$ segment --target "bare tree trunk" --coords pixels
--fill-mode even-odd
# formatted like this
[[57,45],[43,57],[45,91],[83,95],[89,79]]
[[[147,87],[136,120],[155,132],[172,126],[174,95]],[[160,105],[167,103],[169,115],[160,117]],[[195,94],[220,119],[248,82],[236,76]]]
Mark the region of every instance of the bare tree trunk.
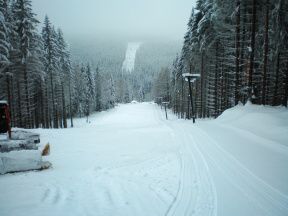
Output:
[[6,75],[6,81],[7,87],[6,85],[7,89],[7,95],[8,103],[10,111],[10,116],[12,116],[12,112],[11,114],[12,110],[11,97],[10,82],[10,78],[9,75]]
[[24,66],[24,75],[25,91],[25,96],[26,112],[27,112],[26,116],[25,127],[30,128],[31,128],[31,121],[30,104],[29,92],[28,85],[28,79],[27,68],[26,63],[22,66]]
[[[228,77],[229,75],[227,71],[227,68],[225,72],[224,70],[224,84],[225,92],[224,96],[225,94],[224,103],[224,110],[228,109],[229,107],[229,77]],[[225,56],[224,51],[223,53],[223,59]]]
[[235,68],[235,90],[234,97],[235,95],[234,101],[235,99],[235,105],[237,105],[239,101],[239,82],[240,64],[240,22],[241,18],[240,9],[240,0],[237,0],[236,5],[236,44],[235,42],[236,50]]
[[280,53],[278,50],[277,61],[276,67],[275,74],[276,72],[275,77],[275,84],[273,98],[273,104],[274,106],[278,105],[278,99],[277,101],[278,95],[279,82],[279,78],[280,62]]
[[15,111],[16,101],[14,95],[15,94],[14,89],[14,82],[13,77],[12,75],[10,82],[11,80],[10,84],[11,90],[11,108],[10,106],[11,114],[11,128],[13,125],[13,128],[16,122],[16,116],[15,118],[16,109]]
[[46,117],[45,119],[46,115],[44,107],[44,101],[43,86],[42,81],[40,81],[40,90],[39,94],[40,106],[40,114],[39,119],[40,117],[41,126],[42,128],[46,127],[46,121],[45,123]]
[[58,103],[56,107],[55,105],[55,121],[56,125],[55,123],[54,128],[59,128],[60,126],[59,120],[59,116]]
[[288,93],[288,62],[287,60],[286,67],[286,75],[285,73],[286,77],[285,80],[284,95],[282,103],[283,106],[287,107]]
[[[52,128],[52,121],[51,117],[53,114],[49,111],[51,110],[49,106],[50,102],[49,104],[49,95],[48,86],[48,82],[45,88],[46,94],[46,105],[45,107],[46,111],[46,115],[47,119],[46,120],[47,124],[47,128]],[[53,108],[53,105],[52,106]]]
[[[186,119],[188,119],[189,120],[190,119],[190,100],[189,100],[189,95],[187,96],[187,114],[186,114]],[[188,93],[189,94],[189,93]]]
[[63,121],[63,127],[66,128],[67,128],[67,117],[66,106],[65,101],[64,86],[64,81],[62,84],[62,107],[63,111],[62,109]]
[[201,108],[200,117],[203,118],[205,117],[205,113],[204,108],[205,104],[204,103],[204,54],[202,50],[201,55],[201,78],[200,76],[201,80],[201,95],[200,100]]
[[220,101],[221,106],[220,110],[221,114],[223,112],[225,108],[224,106],[225,94],[224,96],[225,92],[224,90],[225,88],[225,82],[223,68],[223,62],[221,62],[221,88],[220,99],[221,103]]
[[41,119],[40,115],[41,115],[40,109],[41,111],[41,106],[39,102],[42,100],[39,97],[39,89],[36,96],[35,94],[34,101],[34,102],[36,106],[34,110],[34,127],[39,128]]
[[257,0],[253,0],[253,4],[252,19],[252,25],[251,40],[250,49],[251,53],[250,54],[250,61],[248,77],[248,97],[250,101],[252,99],[253,83],[254,64],[255,52],[255,46],[256,28],[256,22],[257,4]]
[[22,110],[21,99],[20,84],[19,79],[17,82],[17,88],[18,104],[18,115],[19,121],[17,121],[19,126],[19,127],[23,127],[22,116]]
[[215,54],[215,64],[214,81],[214,117],[216,118],[218,114],[218,93],[217,95],[218,89],[218,65],[219,61],[218,57],[219,41],[216,41]]
[[71,86],[71,76],[70,74],[69,81],[69,104],[70,102],[69,106],[70,118],[70,122],[72,129],[73,127],[73,122],[72,107],[72,101]]
[[[243,8],[243,13],[242,18],[243,16],[242,27],[242,33],[241,56],[241,65],[240,70],[241,75],[240,88],[240,93],[242,89],[247,84],[245,80],[245,76],[247,69],[245,65],[246,65],[245,57],[246,59],[245,52],[246,54],[245,50],[247,50],[246,47],[247,45],[246,40],[247,28],[246,30],[247,16],[247,6],[245,2],[242,2]],[[241,98],[241,102],[244,103],[247,99],[245,94],[243,92],[240,98]],[[241,7],[241,4],[240,5]]]
[[50,71],[50,85],[51,89],[52,101],[52,111],[51,113],[53,121],[53,128],[58,128],[57,116],[56,112],[55,101],[54,91],[53,78],[52,71]]
[[266,103],[266,95],[267,77],[267,71],[268,57],[269,39],[269,7],[270,5],[269,0],[267,0],[266,3],[266,10],[265,25],[265,29],[264,46],[264,60],[263,69],[262,86],[262,104],[265,105]]
[[184,118],[184,81],[185,80],[181,79],[181,118]]

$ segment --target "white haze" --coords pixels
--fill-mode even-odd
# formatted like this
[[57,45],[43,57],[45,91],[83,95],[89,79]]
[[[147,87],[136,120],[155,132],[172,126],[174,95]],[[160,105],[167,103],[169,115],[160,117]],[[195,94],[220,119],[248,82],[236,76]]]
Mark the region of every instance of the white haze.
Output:
[[134,38],[147,37],[154,37],[181,40],[187,28],[187,24],[192,8],[195,4],[196,0],[32,0],[34,10],[38,18],[42,22],[46,14],[50,17],[51,21],[56,27],[60,27],[66,35],[79,37],[83,36],[88,37],[101,36]]

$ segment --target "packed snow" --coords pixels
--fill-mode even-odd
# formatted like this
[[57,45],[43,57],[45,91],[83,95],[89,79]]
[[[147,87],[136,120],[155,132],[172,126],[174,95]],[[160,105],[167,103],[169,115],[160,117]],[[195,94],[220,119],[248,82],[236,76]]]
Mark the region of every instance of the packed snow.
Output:
[[206,216],[210,215],[233,216],[261,215],[286,216],[288,211],[288,112],[286,108],[279,107],[275,108],[251,105],[239,106],[226,111],[218,119],[198,121],[193,125],[191,121],[179,120],[169,111],[169,120],[165,120],[165,111],[153,103],[133,103],[125,105],[120,105],[112,110],[93,115],[88,124],[84,118],[75,122],[76,127],[64,130],[50,129],[51,130],[39,129],[33,131],[41,134],[41,144],[49,142],[51,147],[51,154],[46,158],[53,164],[53,168],[43,171],[8,174],[0,176],[0,216],[18,216],[22,215],[37,216],[65,215],[130,216],[151,216],[155,215],[182,216],[187,215]]
[[140,48],[141,44],[140,42],[129,42],[128,45],[126,52],[125,59],[122,66],[122,71],[128,72],[130,73],[134,70],[136,55],[138,49]]

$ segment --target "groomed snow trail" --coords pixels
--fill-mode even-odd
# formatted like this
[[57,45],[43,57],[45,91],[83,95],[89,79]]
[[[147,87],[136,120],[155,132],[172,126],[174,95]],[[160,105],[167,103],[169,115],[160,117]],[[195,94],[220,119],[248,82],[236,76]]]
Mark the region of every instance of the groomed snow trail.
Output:
[[[217,216],[232,216],[260,215],[286,216],[288,211],[288,177],[286,173],[288,161],[288,149],[268,139],[261,138],[235,127],[228,127],[222,122],[200,122],[195,126],[189,121],[178,120],[169,112],[169,120],[165,120],[165,114],[159,107],[152,103],[135,104],[121,105],[112,110],[93,115],[90,119],[91,123],[87,124],[84,119],[80,119],[75,122],[76,127],[72,129],[60,130],[34,130],[41,134],[42,145],[50,141],[52,149],[51,155],[47,159],[53,163],[53,169],[40,172],[30,172],[4,175],[0,177],[0,216],[38,215],[102,216],[142,216]],[[264,168],[260,165],[267,164],[267,160],[274,166]]]

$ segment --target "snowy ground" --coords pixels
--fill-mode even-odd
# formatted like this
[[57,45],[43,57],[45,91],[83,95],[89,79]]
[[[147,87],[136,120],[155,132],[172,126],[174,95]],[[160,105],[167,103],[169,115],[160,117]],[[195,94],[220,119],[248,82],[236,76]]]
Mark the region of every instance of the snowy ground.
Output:
[[122,70],[126,72],[132,72],[134,69],[136,54],[138,49],[140,48],[141,44],[140,42],[129,42],[127,47],[125,59],[122,66]]
[[45,171],[30,172],[4,175],[0,176],[0,216],[7,216],[52,216],[72,215],[123,216],[151,216],[156,215],[179,216],[190,215],[207,216],[211,215],[228,216],[288,216],[288,109],[254,106],[240,106],[227,111],[216,120],[202,121],[193,126],[190,121],[178,120],[170,113],[167,121],[164,112],[154,104],[150,103],[135,104],[121,105],[115,109],[92,116],[90,124],[86,124],[84,119],[76,120],[76,128],[63,130],[34,130],[41,134],[42,144],[50,142],[52,150],[48,159],[53,163],[53,168]]

